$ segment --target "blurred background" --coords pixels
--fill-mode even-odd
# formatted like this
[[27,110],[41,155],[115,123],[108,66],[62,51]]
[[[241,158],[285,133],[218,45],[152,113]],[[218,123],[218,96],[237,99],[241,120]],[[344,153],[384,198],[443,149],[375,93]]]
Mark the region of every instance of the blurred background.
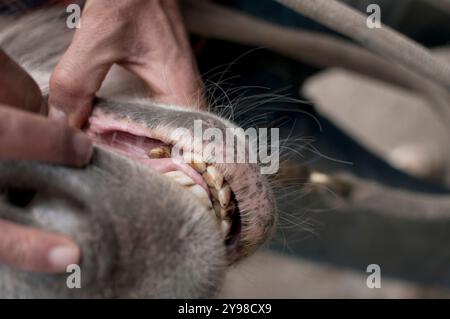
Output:
[[[193,41],[212,104],[245,127],[254,126],[280,128],[282,161],[280,176],[272,179],[280,211],[279,227],[274,237],[264,250],[233,268],[228,275],[221,297],[232,298],[406,298],[450,297],[450,250],[446,248],[450,240],[450,164],[449,121],[438,114],[427,99],[412,91],[338,68],[322,69],[290,59],[261,47],[256,48],[194,36]],[[382,22],[429,48],[441,59],[450,60],[450,13],[422,0],[369,1],[347,0],[348,4],[365,13],[368,3],[380,4]],[[237,0],[217,2],[279,25],[328,34],[346,41],[350,40],[272,1]],[[367,285],[367,266],[375,263],[381,268],[381,288],[370,289]]]

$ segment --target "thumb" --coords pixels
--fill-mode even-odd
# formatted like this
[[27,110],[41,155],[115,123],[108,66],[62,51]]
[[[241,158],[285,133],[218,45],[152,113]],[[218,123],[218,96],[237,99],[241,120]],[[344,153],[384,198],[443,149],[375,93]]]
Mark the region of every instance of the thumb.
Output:
[[90,54],[87,52],[79,49],[77,43],[72,43],[55,69],[50,79],[49,92],[49,117],[54,119],[68,122],[70,126],[81,128],[85,123],[89,116],[92,110],[92,105],[97,91],[98,91],[112,64],[110,61],[102,61],[98,58],[99,54]]

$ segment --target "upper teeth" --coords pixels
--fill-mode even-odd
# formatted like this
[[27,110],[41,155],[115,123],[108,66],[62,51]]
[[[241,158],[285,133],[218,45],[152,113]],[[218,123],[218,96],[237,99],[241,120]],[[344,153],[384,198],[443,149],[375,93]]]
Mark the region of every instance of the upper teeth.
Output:
[[220,227],[221,227],[222,234],[226,237],[227,237],[230,232],[232,223],[231,220],[227,219],[224,219],[221,223]]
[[229,205],[231,198],[231,190],[229,186],[228,185],[224,185],[218,192],[218,197],[221,207],[225,208]]
[[[210,199],[207,193],[202,187],[198,185],[187,175],[180,171],[173,171],[163,174],[184,187],[190,190],[205,206],[213,211],[219,220],[221,229],[226,238],[231,228],[231,217],[237,206],[231,196],[231,188],[225,180],[223,174],[215,167],[202,161],[200,157],[191,153],[187,153],[182,156],[186,162],[199,173],[202,174],[203,178],[209,187],[212,199]],[[152,149],[149,153],[149,157],[156,156],[170,157],[170,150],[166,145]]]
[[170,157],[171,151],[170,153],[170,148],[167,146],[161,146],[152,149],[148,152],[148,156],[153,159],[163,158],[167,158]]
[[222,187],[224,179],[223,176],[214,166],[211,165],[206,168],[206,172],[204,172],[202,176],[209,187],[213,187],[215,190],[219,191]]
[[189,164],[196,170],[196,171],[200,173],[204,173],[205,172],[207,168],[205,163],[203,162],[193,162]]

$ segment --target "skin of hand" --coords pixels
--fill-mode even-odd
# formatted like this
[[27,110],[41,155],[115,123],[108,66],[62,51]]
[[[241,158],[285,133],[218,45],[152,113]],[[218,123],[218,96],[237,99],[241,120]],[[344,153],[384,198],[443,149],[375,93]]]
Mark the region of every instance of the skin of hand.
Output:
[[93,101],[95,96],[112,65],[116,63],[144,80],[149,89],[149,96],[157,102],[181,105],[193,108],[206,109],[202,94],[202,83],[192,51],[179,8],[177,0],[133,0],[121,1],[99,0],[87,0],[81,18],[80,28],[76,30],[74,37],[69,47],[55,69],[50,80],[49,117],[66,121],[72,126],[82,127],[91,113]]
[[[81,132],[71,128],[67,124],[48,119],[38,114],[42,108],[42,97],[38,86],[28,74],[2,51],[0,49],[0,160],[36,160],[79,167],[88,163],[92,153],[92,142]],[[54,273],[65,272],[68,265],[80,263],[81,253],[79,247],[69,239],[62,235],[49,233],[15,224],[4,220],[0,220],[0,262],[21,270]]]

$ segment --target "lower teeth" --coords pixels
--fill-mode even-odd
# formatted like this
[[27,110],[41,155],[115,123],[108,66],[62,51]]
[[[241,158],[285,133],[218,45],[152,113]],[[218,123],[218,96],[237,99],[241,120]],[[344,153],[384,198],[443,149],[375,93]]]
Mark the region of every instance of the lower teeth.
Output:
[[[230,219],[236,208],[236,204],[232,197],[230,186],[226,182],[222,174],[213,165],[207,164],[200,160],[195,154],[184,154],[185,161],[193,168],[202,175],[210,190],[212,198],[210,199],[205,190],[194,182],[190,177],[179,171],[174,171],[163,174],[183,186],[186,187],[209,209],[213,210],[220,223],[221,230],[225,237],[229,234],[232,223]],[[169,146],[162,146],[150,150],[148,154],[150,158],[169,158],[171,153]]]
[[232,226],[231,220],[225,219],[223,220],[222,220],[220,225],[222,233],[225,237],[228,237],[229,234],[231,229],[231,224]]

